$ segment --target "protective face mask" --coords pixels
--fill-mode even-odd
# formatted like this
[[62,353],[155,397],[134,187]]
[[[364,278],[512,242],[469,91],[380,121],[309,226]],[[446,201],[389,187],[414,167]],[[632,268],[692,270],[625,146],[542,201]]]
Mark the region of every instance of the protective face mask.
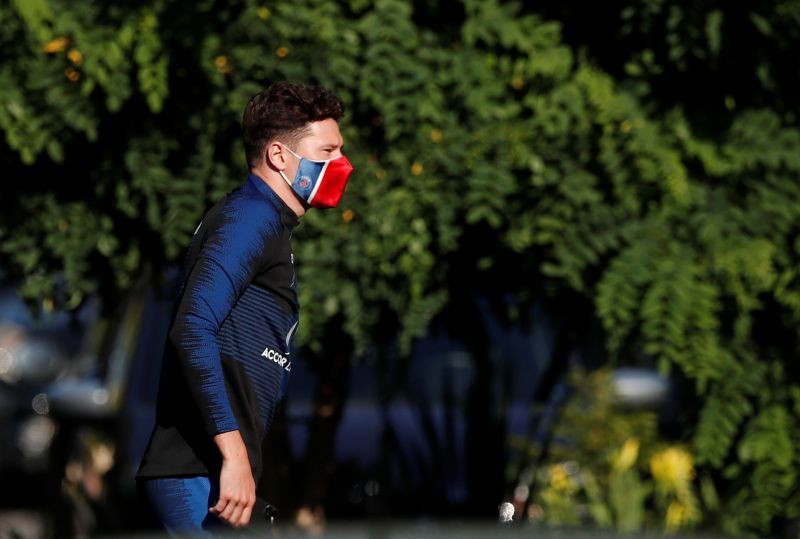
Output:
[[285,148],[300,160],[297,172],[293,181],[289,181],[283,171],[278,171],[284,179],[300,197],[312,207],[321,208],[331,208],[337,206],[344,192],[348,180],[353,170],[352,165],[344,155],[332,159],[319,161],[303,158],[287,147]]

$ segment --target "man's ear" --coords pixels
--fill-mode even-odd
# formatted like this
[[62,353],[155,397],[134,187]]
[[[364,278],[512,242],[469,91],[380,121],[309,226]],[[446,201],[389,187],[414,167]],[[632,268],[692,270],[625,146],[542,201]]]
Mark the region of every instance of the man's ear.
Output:
[[273,141],[267,145],[265,153],[265,159],[268,165],[276,170],[281,171],[287,169],[286,154],[283,147],[280,143]]

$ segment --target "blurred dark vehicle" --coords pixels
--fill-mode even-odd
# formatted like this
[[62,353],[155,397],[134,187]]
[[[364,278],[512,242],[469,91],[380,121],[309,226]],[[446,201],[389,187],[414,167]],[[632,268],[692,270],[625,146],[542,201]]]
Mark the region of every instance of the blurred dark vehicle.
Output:
[[93,305],[89,305],[78,313],[70,315],[41,308],[37,312],[29,309],[11,285],[3,284],[0,288],[0,429],[4,443],[0,447],[0,476],[4,485],[14,485],[15,489],[1,489],[0,502],[5,507],[34,503],[41,504],[51,448],[58,426],[49,414],[49,407],[44,391],[49,384],[67,375],[84,344],[83,340],[88,322],[92,315]]
[[74,537],[110,531],[145,529],[153,525],[138,512],[133,473],[149,436],[159,373],[158,368],[172,308],[174,279],[164,279],[162,285],[139,284],[119,304],[105,307],[96,299],[89,300],[76,313],[48,312],[33,315],[11,286],[4,286],[0,295],[0,424],[6,444],[0,450],[0,477],[4,485],[15,485],[14,489],[3,489],[0,505],[5,508],[29,508],[40,512],[49,536]]
[[133,478],[152,428],[162,354],[172,312],[176,285],[175,274],[171,273],[156,283],[146,277],[119,303],[95,320],[94,328],[98,336],[94,343],[94,355],[77,370],[47,387],[46,394],[53,414],[61,429],[55,441],[50,467],[54,474],[61,477],[53,525],[58,536],[151,529],[156,525],[140,510]]

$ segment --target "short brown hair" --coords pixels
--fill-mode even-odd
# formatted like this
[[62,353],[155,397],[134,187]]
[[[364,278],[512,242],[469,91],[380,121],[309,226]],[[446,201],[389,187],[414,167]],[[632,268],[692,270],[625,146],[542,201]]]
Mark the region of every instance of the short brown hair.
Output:
[[243,117],[243,139],[247,161],[250,166],[254,166],[263,155],[267,144],[275,139],[290,145],[295,145],[308,132],[307,123],[331,118],[338,121],[344,113],[344,105],[341,99],[326,88],[281,81],[271,85],[252,97],[246,106]]

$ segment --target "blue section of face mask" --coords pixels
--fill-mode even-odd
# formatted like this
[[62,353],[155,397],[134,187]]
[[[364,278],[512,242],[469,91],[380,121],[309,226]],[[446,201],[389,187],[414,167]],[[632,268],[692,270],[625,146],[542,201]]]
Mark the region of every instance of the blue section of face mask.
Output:
[[318,180],[323,167],[326,163],[325,161],[319,162],[301,158],[295,178],[292,184],[292,188],[302,199],[307,201],[311,195]]

